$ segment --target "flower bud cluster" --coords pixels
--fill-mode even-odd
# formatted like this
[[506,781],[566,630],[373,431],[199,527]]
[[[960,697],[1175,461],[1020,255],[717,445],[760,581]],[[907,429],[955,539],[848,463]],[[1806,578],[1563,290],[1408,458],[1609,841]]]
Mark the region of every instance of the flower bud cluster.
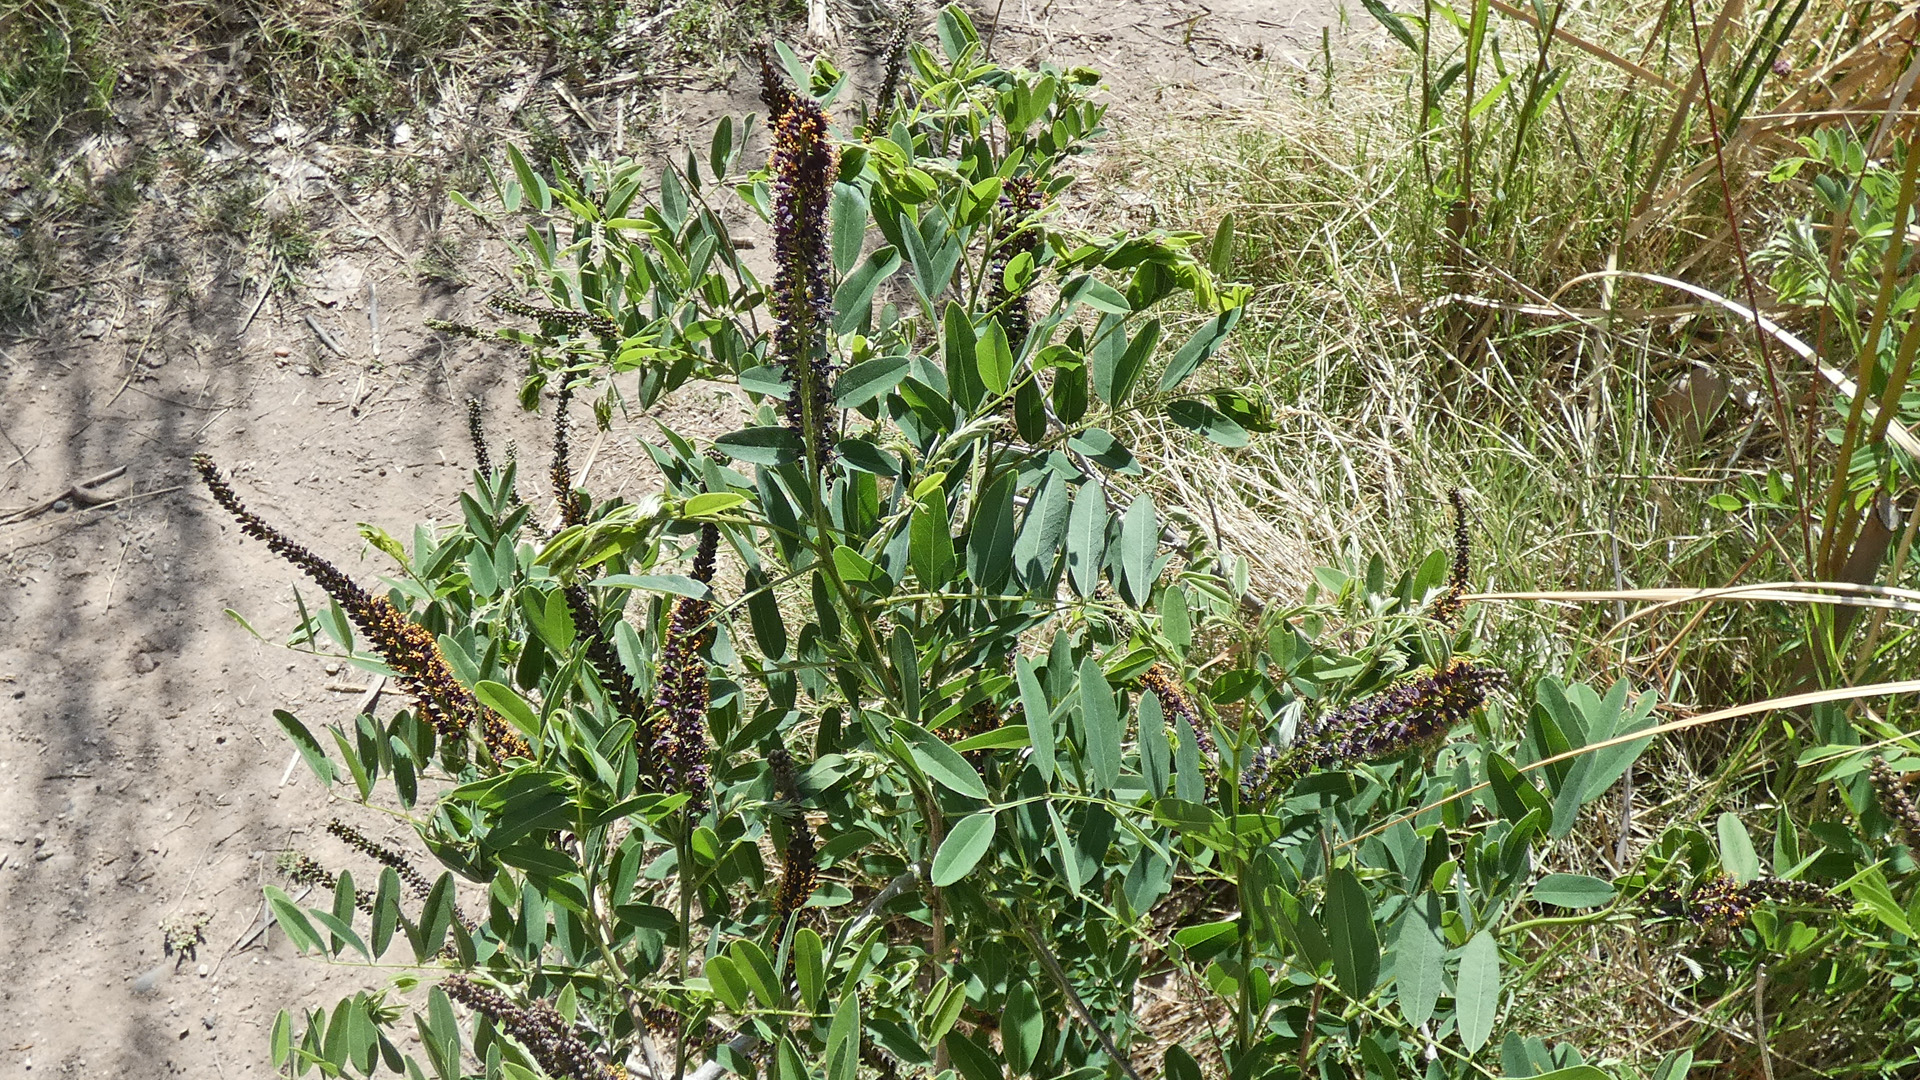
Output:
[[1043,233],[1034,221],[1043,205],[1045,192],[1035,177],[1023,176],[1007,180],[999,202],[1000,220],[995,236],[996,250],[988,276],[988,307],[999,315],[1006,330],[1011,352],[1017,357],[1022,351],[1032,323],[1026,292],[1008,293],[1005,281],[1006,268],[1019,254],[1037,255]]
[[1303,729],[1289,748],[1261,747],[1240,773],[1242,798],[1257,803],[1284,792],[1294,781],[1309,772],[1359,762],[1382,760],[1435,744],[1485,702],[1488,693],[1505,683],[1505,673],[1457,658],[1445,667],[1398,684],[1385,692],[1325,715],[1316,725]]
[[1648,895],[1655,904],[1680,916],[1698,927],[1717,933],[1740,929],[1750,921],[1753,911],[1764,901],[1830,907],[1836,904],[1834,896],[1827,890],[1809,882],[1764,877],[1743,884],[1726,875],[1720,875],[1699,885],[1682,897],[1666,889]]
[[772,304],[776,321],[772,350],[785,371],[790,388],[786,406],[787,423],[818,462],[827,461],[833,446],[833,425],[829,422],[832,374],[826,339],[832,316],[832,273],[828,223],[836,156],[826,114],[809,95],[784,89],[768,65],[763,66],[763,96],[768,101],[773,144],[769,166],[772,177],[776,268]]
[[[290,851],[282,854],[279,859],[279,868],[296,884],[337,890],[338,877],[315,860],[303,853]],[[374,912],[374,895],[357,889],[353,900],[356,910],[371,916]]]
[[1903,779],[1884,758],[1875,756],[1868,765],[1872,784],[1884,812],[1897,823],[1905,833],[1909,844],[1920,846],[1920,806],[1917,806]]
[[326,831],[372,860],[394,870],[402,883],[415,897],[424,898],[431,892],[432,883],[421,874],[403,854],[372,841],[361,832],[335,818],[326,827]]
[[1432,608],[1433,617],[1442,622],[1450,622],[1458,616],[1464,605],[1462,599],[1468,590],[1471,576],[1471,538],[1466,519],[1466,506],[1464,496],[1458,487],[1448,489],[1447,495],[1453,511],[1454,533],[1454,552],[1446,591]]
[[487,301],[488,306],[505,313],[517,315],[535,320],[545,324],[553,324],[572,330],[604,335],[616,334],[617,328],[612,320],[604,316],[553,307],[532,305],[507,297],[494,297]]
[[[642,766],[668,791],[691,794],[690,808],[704,807],[708,780],[706,724],[710,695],[709,678],[704,651],[714,636],[710,623],[714,608],[710,596],[681,598],[675,605],[661,649],[657,672],[657,693],[654,714],[635,730]],[[710,587],[714,574],[719,535],[716,526],[706,524],[702,530],[691,577]]]
[[1198,714],[1186,693],[1163,663],[1154,663],[1141,678],[1142,685],[1158,699],[1169,731],[1177,731],[1176,720],[1185,719],[1191,728],[1205,765],[1210,767],[1217,758],[1217,751],[1209,727]]
[[505,1032],[526,1047],[534,1059],[549,1076],[574,1080],[625,1080],[625,1069],[608,1064],[599,1057],[550,1003],[540,999],[524,1007],[515,1004],[503,994],[475,982],[463,974],[455,974],[440,984],[449,998],[488,1016]]
[[496,760],[532,756],[529,746],[506,722],[484,706],[457,679],[430,631],[405,617],[388,599],[371,594],[326,560],[277,531],[245,508],[208,455],[198,454],[192,462],[215,501],[235,519],[244,534],[264,542],[269,549],[305,573],[335,601],[395,673],[403,689],[414,699],[420,714],[446,740],[462,738],[470,726],[479,725],[483,742]]
[[555,498],[561,510],[561,528],[584,524],[588,502],[584,494],[575,490],[570,465],[569,432],[569,408],[572,398],[573,388],[570,382],[563,381],[557,396],[553,439],[554,453],[550,476]]
[[785,847],[782,881],[775,899],[773,920],[776,926],[784,927],[789,919],[804,907],[818,885],[819,873],[815,833],[803,810],[793,817],[789,839]]

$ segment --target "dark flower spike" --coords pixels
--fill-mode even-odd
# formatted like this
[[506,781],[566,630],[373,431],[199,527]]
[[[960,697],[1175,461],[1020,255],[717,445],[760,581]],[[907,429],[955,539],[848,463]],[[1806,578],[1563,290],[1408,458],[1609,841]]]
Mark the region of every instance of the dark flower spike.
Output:
[[1016,357],[1021,353],[1030,329],[1030,313],[1026,293],[1008,294],[1005,283],[1005,272],[1009,263],[1020,254],[1038,252],[1042,234],[1032,223],[1042,206],[1045,192],[1037,180],[1029,175],[1007,180],[999,205],[1001,221],[995,237],[996,253],[989,272],[988,289],[989,308],[998,314],[1007,333],[1010,350]]
[[899,0],[887,18],[888,25],[882,83],[876,96],[873,119],[883,124],[897,103],[910,45],[920,19],[914,0]]
[[403,884],[418,898],[424,898],[430,893],[432,885],[401,853],[373,842],[362,833],[337,819],[332,819],[326,827],[326,831],[374,861],[393,869]]
[[804,907],[818,885],[819,873],[815,835],[805,813],[801,812],[795,816],[784,852],[783,874],[774,905],[773,922],[783,933],[790,919]]
[[494,335],[472,325],[440,319],[429,318],[425,320],[425,325],[430,329],[442,333],[479,340],[493,339]]
[[1331,712],[1300,733],[1288,748],[1261,747],[1241,772],[1242,797],[1256,803],[1284,792],[1300,777],[1312,771],[1354,763],[1388,759],[1410,751],[1431,747],[1485,703],[1487,695],[1507,681],[1504,672],[1457,658],[1445,668],[1406,680],[1371,698]]
[[1464,606],[1463,598],[1468,590],[1471,576],[1471,539],[1466,517],[1466,506],[1464,496],[1458,487],[1448,488],[1447,496],[1452,508],[1454,528],[1454,551],[1446,592],[1433,606],[1432,615],[1439,621],[1449,623],[1456,619]]
[[1677,908],[1680,915],[1696,926],[1718,933],[1739,929],[1749,921],[1753,912],[1762,901],[1829,907],[1835,906],[1836,900],[1830,892],[1812,883],[1774,878],[1762,878],[1741,884],[1729,876],[1721,875],[1698,886],[1682,899],[1670,893],[1661,894],[1668,906]]
[[[332,890],[337,888],[339,878],[315,860],[303,853],[286,851],[279,859],[280,869],[295,883],[312,887],[322,887]],[[372,916],[374,910],[375,895],[362,890],[357,890],[354,899],[355,909]]]
[[1157,698],[1170,731],[1178,730],[1174,720],[1185,719],[1192,729],[1205,766],[1211,767],[1218,754],[1209,727],[1198,714],[1190,700],[1164,664],[1154,663],[1141,678],[1142,685]]
[[1256,749],[1241,770],[1239,785],[1242,801],[1251,804],[1263,803],[1285,792],[1303,772],[1301,753],[1295,749],[1263,745]]
[[563,593],[578,634],[585,644],[587,661],[600,679],[620,715],[639,720],[642,701],[636,684],[620,658],[612,637],[606,632],[590,595],[583,585],[574,584],[566,587]]
[[760,99],[768,111],[768,125],[770,129],[792,108],[795,93],[787,87],[783,78],[773,64],[770,48],[763,47],[760,56],[760,74],[761,78]]
[[446,741],[462,738],[471,726],[480,726],[482,741],[496,761],[532,755],[527,743],[504,720],[480,704],[468,688],[458,681],[430,631],[405,617],[388,599],[370,594],[329,562],[275,530],[245,508],[208,455],[197,454],[192,462],[215,501],[235,519],[244,534],[264,542],[270,550],[303,571],[335,601],[393,670],[404,691],[413,698],[420,714]]
[[[809,96],[788,92],[784,109],[772,118],[773,146],[769,164],[772,175],[776,266],[772,310],[777,321],[772,348],[791,386],[785,407],[788,424],[817,463],[824,464],[831,454],[834,431],[830,418],[832,374],[825,337],[832,316],[832,279],[828,223],[835,157],[826,114]],[[772,72],[763,59],[763,75]]]
[[561,528],[583,524],[587,507],[585,495],[574,489],[570,463],[569,412],[573,391],[572,383],[563,377],[557,396],[553,438],[554,454],[550,474],[555,498],[561,509]]
[[[706,725],[710,688],[704,650],[711,640],[713,606],[710,596],[681,598],[674,607],[662,646],[657,672],[657,695],[653,715],[635,731],[642,768],[651,772],[667,792],[684,792],[690,794],[689,810],[697,813],[706,803],[708,775]],[[709,586],[714,575],[719,536],[717,526],[703,525],[691,577]]]
[[1876,756],[1869,762],[1869,772],[1872,784],[1884,812],[1897,823],[1904,832],[1910,845],[1920,846],[1920,810],[1902,778],[1884,758]]
[[798,780],[798,776],[791,753],[783,746],[776,746],[766,754],[770,773],[773,782],[775,797],[792,802],[798,802],[801,795]]
[[507,297],[492,297],[487,302],[488,306],[500,311],[536,320],[544,324],[557,325],[568,330],[586,332],[601,335],[614,335],[617,331],[617,326],[612,320],[604,316],[553,307],[532,305]]
[[466,401],[469,437],[474,451],[476,469],[484,475],[490,475],[492,471],[492,463],[484,432],[482,402],[476,398],[470,398]]
[[1374,697],[1325,715],[1300,742],[1315,766],[1339,762],[1380,760],[1437,742],[1484,703],[1488,694],[1505,683],[1505,673],[1457,658],[1445,668],[1405,681]]
[[626,1069],[603,1062],[550,1003],[540,999],[525,1007],[516,1005],[502,993],[474,982],[465,974],[455,974],[442,982],[441,986],[449,998],[488,1016],[504,1031],[527,1048],[543,1071],[553,1077],[571,1080],[626,1080]]

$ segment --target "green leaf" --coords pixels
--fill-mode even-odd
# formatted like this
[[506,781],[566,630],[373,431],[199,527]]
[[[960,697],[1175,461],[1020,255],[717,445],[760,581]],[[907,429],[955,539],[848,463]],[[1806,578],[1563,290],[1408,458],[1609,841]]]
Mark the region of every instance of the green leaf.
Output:
[[483,680],[474,685],[474,694],[484,705],[511,721],[520,731],[531,739],[538,739],[541,727],[539,718],[530,705],[514,691],[501,683]]
[[929,777],[959,794],[984,801],[988,798],[988,792],[978,773],[963,757],[937,736],[913,723],[902,720],[895,723],[909,743],[914,760]]
[[1874,915],[1891,930],[1910,938],[1914,936],[1914,932],[1902,910],[1893,896],[1884,875],[1877,864],[1867,868],[1832,890],[1836,893],[1845,892],[1867,905]]
[[1097,482],[1084,483],[1074,500],[1067,529],[1066,552],[1067,570],[1076,592],[1083,597],[1094,595],[1099,583],[1101,567],[1106,553],[1106,540],[1109,517],[1105,496]]
[[944,490],[937,488],[915,506],[910,523],[909,559],[924,591],[940,592],[951,581],[956,559],[953,546]]
[[1207,262],[1209,272],[1218,277],[1224,276],[1228,271],[1231,262],[1235,232],[1235,222],[1233,213],[1229,212],[1222,215],[1208,249]]
[[[619,589],[630,589],[664,593],[697,599],[705,597],[711,592],[708,586],[687,575],[647,575],[617,574],[600,578],[588,583],[593,587]],[[732,498],[744,503],[744,498],[730,495],[701,495],[688,502],[689,508],[696,500],[710,498]]]
[[835,315],[833,329],[837,335],[859,331],[866,327],[871,317],[872,299],[879,284],[898,270],[904,264],[899,251],[890,245],[872,251],[858,268],[841,283],[834,296]]
[[[1109,402],[1117,407],[1127,400],[1150,358],[1158,347],[1163,331],[1162,321],[1156,318],[1148,321],[1132,338],[1114,369]],[[1097,389],[1100,377],[1096,368],[1095,376]]]
[[1080,873],[1081,863],[1075,847],[1053,803],[1049,801],[1045,805],[1054,840],[1053,852],[1065,879],[1069,892],[1076,898],[1080,896],[1083,883]]
[[857,408],[892,390],[904,378],[911,366],[911,359],[906,356],[883,356],[856,364],[844,371],[837,380],[833,392],[836,406],[845,409]]
[[863,588],[878,596],[884,596],[891,592],[892,583],[880,568],[867,560],[851,547],[840,545],[834,549],[832,556],[835,569],[842,580],[857,587]]
[[1149,793],[1156,798],[1165,794],[1171,779],[1171,746],[1165,726],[1163,709],[1156,694],[1147,693],[1140,696],[1136,709],[1139,753],[1142,773],[1146,781]]
[[818,933],[811,928],[801,927],[794,934],[790,948],[792,957],[794,978],[804,1005],[809,1010],[817,1008],[824,990],[825,978],[823,942]]
[[1039,588],[1049,583],[1062,541],[1066,535],[1070,505],[1069,485],[1059,476],[1050,476],[1031,502],[1011,554],[1012,562],[1022,584],[1032,588]]
[[1234,307],[1217,315],[1199,328],[1181,347],[1170,361],[1158,385],[1161,391],[1170,391],[1183,382],[1220,347],[1239,320],[1243,311],[1242,307]]
[[1035,1060],[1047,1027],[1047,1017],[1042,1011],[1038,997],[1029,981],[1016,981],[1009,990],[1001,1025],[1001,1042],[1008,1066],[1016,1074],[1025,1073]]
[[[681,514],[683,519],[702,519],[713,518],[747,503],[748,497],[736,492],[704,492],[691,497],[683,504]],[[681,575],[641,575],[640,578],[654,580],[683,579]],[[643,588],[664,588],[664,586],[642,585]],[[683,595],[705,595],[684,593]]]
[[1124,315],[1132,310],[1125,297],[1118,291],[1086,274],[1080,274],[1071,279],[1061,289],[1061,299],[1067,306],[1082,303],[1108,314]]
[[766,364],[742,370],[736,378],[737,385],[742,389],[752,393],[784,400],[793,392],[784,367],[777,364]]
[[868,200],[859,187],[844,183],[834,183],[831,207],[831,232],[832,258],[836,273],[844,276],[858,261],[868,222]]
[[931,880],[934,887],[946,887],[960,880],[972,871],[991,846],[996,832],[995,815],[989,811],[968,815],[956,823],[943,840],[932,862]]
[[1150,595],[1155,573],[1160,531],[1156,507],[1150,495],[1142,494],[1131,503],[1122,521],[1119,541],[1122,572],[1128,590],[1136,604],[1145,604]]
[[888,643],[890,658],[896,676],[900,682],[903,693],[906,714],[909,721],[917,721],[919,717],[919,704],[921,689],[921,679],[916,648],[910,631],[904,625],[896,625]]
[[275,709],[272,714],[283,730],[295,744],[297,750],[312,772],[326,785],[330,785],[336,777],[334,768],[318,741],[304,725],[288,711]]
[[423,962],[441,950],[448,932],[454,922],[455,906],[453,879],[451,873],[443,873],[430,889],[422,910],[421,943],[416,959]]
[[1197,1061],[1187,1050],[1176,1043],[1168,1045],[1163,1056],[1165,1080],[1204,1080],[1204,1075]]
[[942,1040],[962,1080],[1004,1080],[1004,1074],[999,1061],[993,1053],[969,1035],[959,1031],[951,1031]]
[[1429,894],[1421,904],[1410,906],[1402,920],[1393,948],[1393,962],[1398,991],[1397,998],[1398,1008],[1410,1026],[1418,1028],[1430,1019],[1444,986],[1445,946],[1436,933],[1438,912],[1436,900]]
[[1008,469],[977,501],[974,518],[967,542],[968,575],[981,590],[997,591],[1005,585],[1011,572],[1014,542],[1015,492],[1018,479],[1016,471]]
[[1605,880],[1587,875],[1556,873],[1546,875],[1533,887],[1533,897],[1535,901],[1563,908],[1578,909],[1598,907],[1611,902],[1616,894],[1612,885]]
[[1177,717],[1175,727],[1177,742],[1175,757],[1175,791],[1179,798],[1195,802],[1205,796],[1205,784],[1197,735],[1191,723],[1184,717]]
[[956,752],[965,753],[996,749],[1023,748],[1029,745],[1029,732],[1027,726],[1022,724],[1009,724],[965,739],[952,745]]
[[1082,662],[1079,675],[1083,729],[1087,744],[1086,751],[1095,793],[1111,792],[1119,777],[1124,729],[1113,691],[1098,660],[1089,655]]
[[1724,811],[1715,822],[1722,868],[1742,885],[1760,877],[1760,863],[1748,832],[1738,816]]
[[309,920],[283,891],[274,886],[269,885],[263,887],[263,892],[275,919],[297,950],[304,953],[309,950],[321,951],[324,947],[319,935]]
[[270,1033],[270,1051],[276,1072],[284,1067],[291,1056],[292,1050],[291,1027],[291,1018],[289,1012],[283,1009],[277,1015]]
[[957,302],[949,302],[945,312],[942,338],[945,369],[954,400],[970,414],[977,409],[987,391],[978,369],[977,338],[966,312]]
[[1482,929],[1461,949],[1459,970],[1456,985],[1456,1010],[1461,1041],[1469,1052],[1477,1052],[1486,1044],[1495,1024],[1501,992],[1499,947],[1489,930]]
[[799,439],[792,431],[783,426],[762,426],[748,428],[723,435],[714,440],[714,446],[733,459],[761,465],[778,466],[798,460],[805,453]]
[[769,586],[765,571],[756,566],[748,569],[743,576],[749,620],[756,643],[769,658],[777,659],[786,656],[788,641],[785,623],[773,591]]
[[1240,448],[1249,444],[1250,438],[1245,428],[1207,404],[1190,398],[1168,402],[1165,408],[1166,415],[1180,426],[1197,432],[1216,444],[1228,448]]
[[860,1055],[861,1018],[858,994],[849,989],[842,998],[829,1031],[826,1056],[827,1080],[856,1080]]
[[1371,900],[1364,887],[1350,869],[1335,868],[1328,876],[1328,890],[1321,922],[1325,924],[1331,949],[1335,977],[1343,992],[1356,1001],[1364,1000],[1377,981],[1380,955],[1379,940],[1372,916]]
[[923,1013],[924,1033],[928,1042],[940,1042],[957,1021],[965,1004],[967,995],[964,984],[957,984],[944,975],[927,996],[925,1009]]
[[1049,783],[1056,769],[1055,746],[1055,733],[1052,725],[1050,707],[1033,665],[1026,656],[1015,656],[1015,666],[1020,700],[1033,750],[1032,762],[1043,783]]
[[1382,0],[1360,0],[1363,6],[1400,43],[1417,54],[1422,52],[1419,42],[1400,16],[1390,11]]
[[756,942],[737,938],[729,947],[728,954],[734,962],[735,969],[746,982],[763,1006],[770,1009],[786,1008],[787,1000],[783,985],[776,976],[774,966],[762,948]]
[[371,952],[365,943],[348,921],[329,912],[318,909],[307,909],[307,913],[324,926],[340,941],[352,946],[371,964],[373,957]]
[[716,956],[708,959],[703,967],[703,973],[712,989],[729,1010],[737,1014],[747,1013],[751,999],[751,995],[747,982],[734,962],[728,956]]
[[997,320],[990,320],[978,336],[975,351],[975,358],[979,377],[987,390],[996,395],[1004,395],[1011,384],[1013,364],[1011,349],[1003,329]]
[[[1599,1068],[1583,1064],[1553,1070],[1548,1072],[1532,1074],[1524,1080],[1614,1080],[1612,1075]],[[1502,1080],[1523,1080],[1516,1077]]]
[[385,866],[378,880],[372,919],[371,948],[376,959],[384,954],[398,925],[400,883],[396,870]]

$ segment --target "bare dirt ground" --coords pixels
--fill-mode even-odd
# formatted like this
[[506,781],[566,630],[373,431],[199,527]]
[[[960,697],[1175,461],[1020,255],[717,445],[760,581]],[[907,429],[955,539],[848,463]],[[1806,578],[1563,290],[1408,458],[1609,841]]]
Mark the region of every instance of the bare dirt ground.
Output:
[[[547,423],[514,407],[523,359],[507,347],[432,335],[426,317],[486,322],[477,298],[507,283],[504,250],[455,221],[441,184],[355,185],[352,175],[399,176],[430,160],[441,134],[432,125],[389,149],[332,146],[289,121],[199,142],[191,120],[156,111],[147,121],[173,154],[256,158],[273,200],[298,209],[320,247],[291,290],[274,293],[196,225],[186,180],[163,171],[90,277],[64,286],[43,318],[0,339],[0,521],[115,467],[126,471],[90,493],[117,500],[94,508],[68,502],[0,529],[0,926],[0,1076],[237,1077],[268,1075],[267,1033],[278,1008],[316,1005],[355,985],[378,985],[391,973],[298,958],[277,931],[265,932],[260,885],[280,882],[275,856],[298,848],[335,867],[355,864],[322,830],[338,814],[382,837],[376,817],[329,796],[291,754],[270,713],[284,707],[316,726],[351,716],[365,676],[259,640],[222,612],[230,607],[275,642],[296,622],[291,569],[239,535],[195,485],[187,458],[212,452],[254,508],[363,578],[382,572],[354,531],[369,520],[404,536],[416,520],[451,517],[471,466],[462,402],[483,399],[497,439],[514,438],[535,472],[546,464]],[[1005,1],[992,43],[1000,59],[1093,65],[1108,76],[1116,131],[1144,130],[1167,111],[1231,110],[1270,79],[1318,78],[1323,27],[1336,50],[1373,39],[1370,26],[1348,27],[1331,0]],[[601,152],[702,140],[711,117],[755,108],[750,79],[714,87],[569,96],[528,62],[518,79],[475,91],[449,125],[484,140],[518,137],[525,109],[542,103],[581,122],[573,135]],[[655,437],[647,416],[621,416],[596,442],[585,407],[576,409],[575,447],[597,446],[586,485],[602,495],[654,483],[637,440]],[[686,430],[727,431],[735,408],[711,389],[690,389],[664,406]],[[193,957],[163,956],[164,928],[203,921],[204,942]],[[424,275],[422,259],[451,233],[460,239],[455,269]],[[1091,197],[1078,213],[1114,220],[1130,209]],[[111,156],[111,138],[77,152]]]

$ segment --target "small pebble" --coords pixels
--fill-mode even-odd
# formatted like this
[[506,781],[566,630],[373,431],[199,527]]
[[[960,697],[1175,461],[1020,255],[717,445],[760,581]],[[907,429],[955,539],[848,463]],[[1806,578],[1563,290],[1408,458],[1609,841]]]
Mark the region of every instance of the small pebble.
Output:
[[285,358],[291,355],[291,350],[285,346],[277,347],[273,350],[273,356],[280,358]]
[[210,972],[210,969],[208,965],[203,963],[197,967],[197,975],[203,978],[208,976]]

